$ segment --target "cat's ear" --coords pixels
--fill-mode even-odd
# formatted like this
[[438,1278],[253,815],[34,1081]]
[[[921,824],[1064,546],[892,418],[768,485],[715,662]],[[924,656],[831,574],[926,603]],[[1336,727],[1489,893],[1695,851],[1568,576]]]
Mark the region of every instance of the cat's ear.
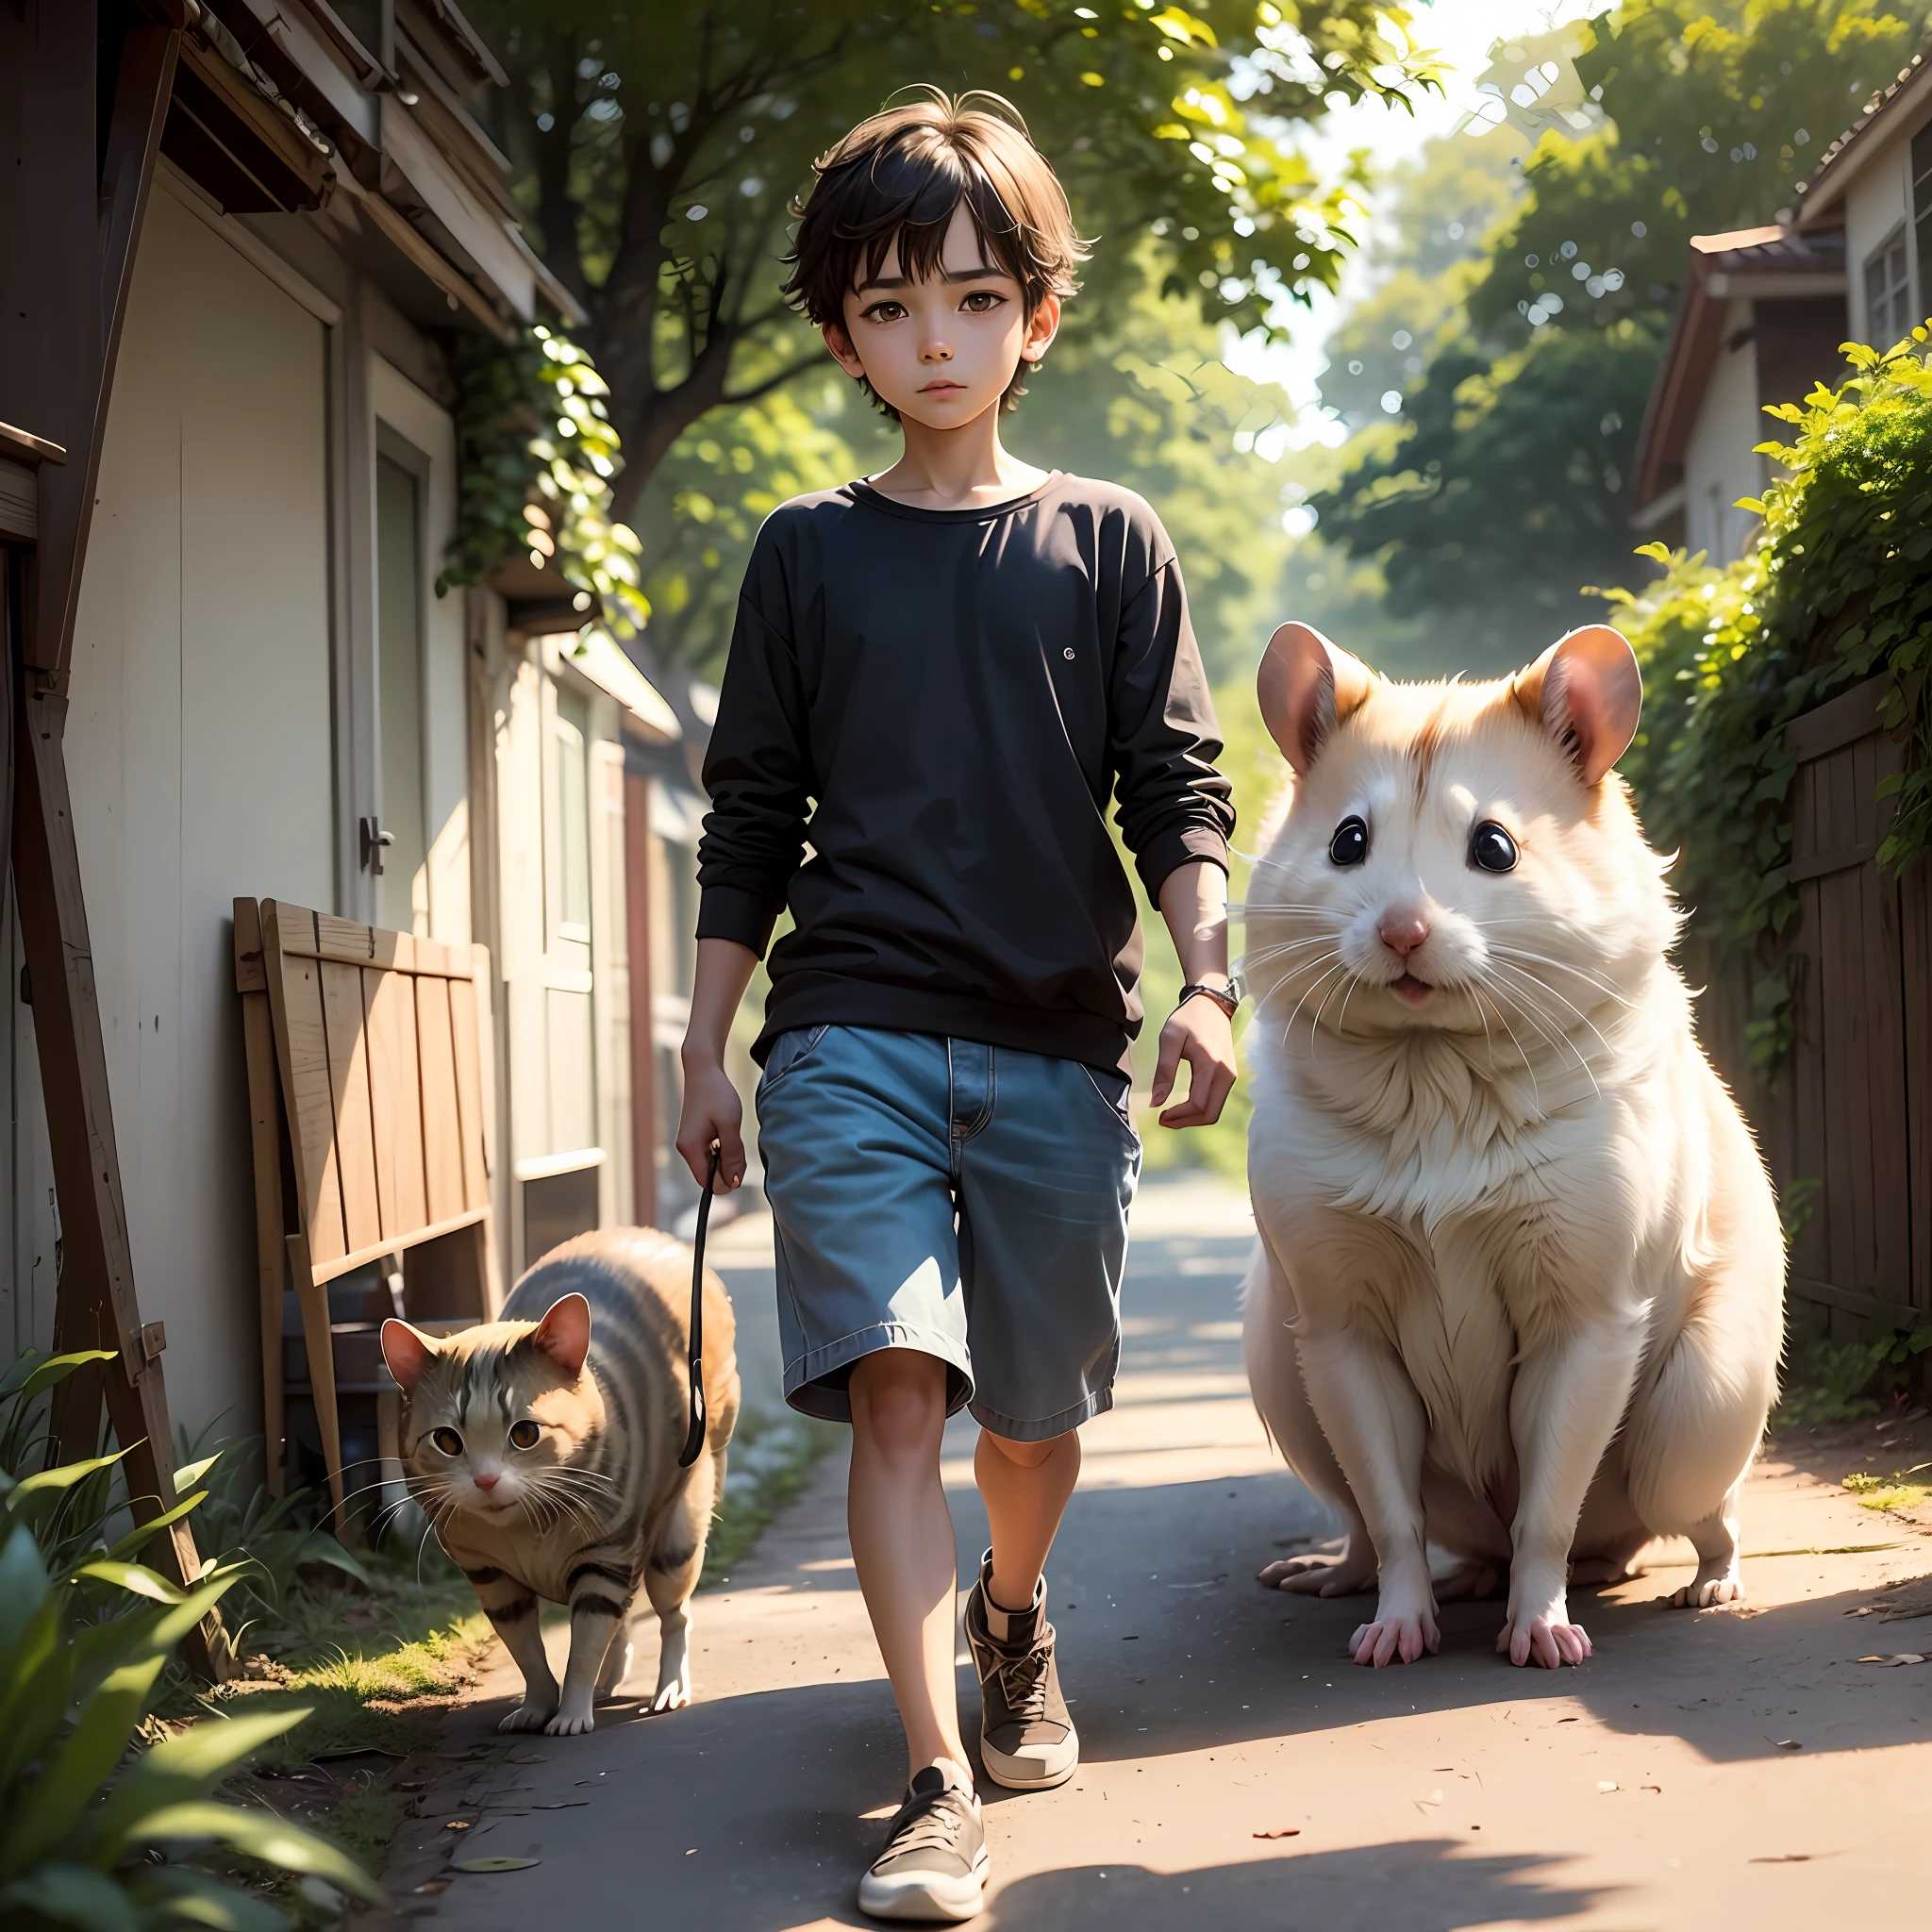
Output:
[[1324,741],[1338,724],[1357,709],[1369,695],[1376,675],[1365,665],[1308,625],[1291,621],[1279,626],[1270,640],[1257,672],[1257,699],[1266,728],[1298,774],[1305,775]]
[[402,1320],[391,1318],[384,1322],[380,1335],[381,1351],[390,1374],[406,1394],[412,1393],[428,1364],[437,1353],[435,1340]]
[[1593,786],[1610,770],[1634,739],[1641,708],[1641,674],[1632,646],[1621,633],[1608,625],[1588,625],[1569,632],[1512,681],[1511,697],[1524,715],[1550,734],[1574,761],[1584,784]]
[[527,1338],[528,1345],[548,1356],[563,1373],[575,1379],[581,1372],[589,1350],[591,1322],[588,1300],[580,1293],[569,1293],[553,1305]]

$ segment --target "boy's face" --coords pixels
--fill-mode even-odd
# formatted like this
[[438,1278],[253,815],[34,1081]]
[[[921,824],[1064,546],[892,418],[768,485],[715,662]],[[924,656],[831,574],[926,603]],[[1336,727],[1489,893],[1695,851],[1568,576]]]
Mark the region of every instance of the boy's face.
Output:
[[909,281],[902,271],[896,240],[875,274],[845,295],[843,325],[827,325],[823,332],[829,351],[850,375],[866,377],[876,394],[907,420],[939,430],[960,428],[998,404],[1023,361],[1037,361],[1054,338],[1059,316],[1059,299],[1048,293],[1028,319],[1020,285],[1002,269],[986,261],[970,213],[963,204],[954,211],[936,275],[926,281]]

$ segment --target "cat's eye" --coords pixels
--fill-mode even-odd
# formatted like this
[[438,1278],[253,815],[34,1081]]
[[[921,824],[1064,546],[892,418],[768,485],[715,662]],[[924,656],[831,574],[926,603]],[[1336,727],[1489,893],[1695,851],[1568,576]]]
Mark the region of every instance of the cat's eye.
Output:
[[1368,848],[1368,829],[1365,822],[1359,815],[1350,815],[1342,821],[1332,835],[1328,849],[1328,855],[1332,863],[1339,867],[1354,866],[1365,860]]
[[456,1429],[441,1426],[433,1432],[431,1439],[436,1447],[443,1454],[453,1457],[461,1454],[463,1449],[463,1439]]
[[509,1442],[519,1450],[527,1450],[536,1446],[541,1438],[541,1427],[534,1420],[523,1419],[514,1424],[508,1432]]
[[1506,874],[1515,869],[1519,859],[1518,846],[1512,837],[1503,826],[1492,821],[1486,821],[1476,826],[1472,836],[1469,861],[1477,868],[1494,874]]

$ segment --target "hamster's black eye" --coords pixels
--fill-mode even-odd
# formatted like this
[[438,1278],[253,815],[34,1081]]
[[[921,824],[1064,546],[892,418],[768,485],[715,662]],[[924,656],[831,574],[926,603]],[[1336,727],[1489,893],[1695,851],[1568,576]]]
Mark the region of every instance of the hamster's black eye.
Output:
[[541,1437],[541,1427],[535,1421],[525,1419],[514,1424],[509,1432],[509,1442],[519,1450],[526,1450],[535,1447]]
[[1471,863],[1480,869],[1495,874],[1506,874],[1515,869],[1519,857],[1517,845],[1509,833],[1494,821],[1485,821],[1476,827],[1472,837],[1470,851]]
[[462,1438],[457,1430],[447,1427],[441,1427],[434,1431],[431,1439],[436,1447],[443,1454],[452,1457],[460,1455],[463,1449]]
[[1352,814],[1342,821],[1332,835],[1328,850],[1331,862],[1340,868],[1361,864],[1368,851],[1368,829],[1363,818]]

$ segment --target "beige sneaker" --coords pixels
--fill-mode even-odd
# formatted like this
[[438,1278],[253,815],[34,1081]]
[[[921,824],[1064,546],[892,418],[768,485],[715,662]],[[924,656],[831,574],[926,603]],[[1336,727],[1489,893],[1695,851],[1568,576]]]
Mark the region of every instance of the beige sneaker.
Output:
[[862,1877],[858,1890],[858,1907],[870,1917],[953,1924],[977,1915],[982,1908],[984,1884],[990,1862],[984,1840],[979,1804],[964,1768],[942,1759],[916,1773],[903,1804],[889,1824],[886,1847]]
[[996,1783],[1014,1790],[1050,1789],[1068,1781],[1079,1764],[1079,1740],[1058,1686],[1055,1657],[1056,1633],[1044,1614],[1046,1584],[1042,1574],[1029,1607],[1024,1612],[1006,1611],[992,1602],[988,1586],[992,1556],[988,1550],[966,1607],[965,1630],[980,1682],[982,1696],[981,1744],[986,1774]]

